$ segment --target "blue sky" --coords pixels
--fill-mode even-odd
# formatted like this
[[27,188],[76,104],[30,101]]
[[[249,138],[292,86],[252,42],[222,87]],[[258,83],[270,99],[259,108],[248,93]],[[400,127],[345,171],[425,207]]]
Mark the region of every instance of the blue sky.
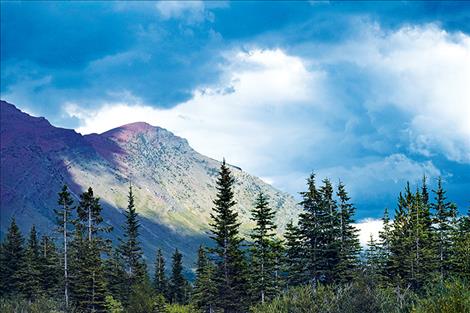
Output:
[[101,132],[128,122],[143,121],[164,127],[187,139],[197,151],[218,159],[222,157],[284,190],[294,194],[303,189],[306,177],[312,170],[337,182],[340,178],[347,184],[357,205],[359,218],[380,217],[385,206],[394,209],[397,194],[408,180],[415,186],[426,173],[432,186],[439,175],[443,177],[452,199],[465,211],[470,203],[470,2],[345,2],[323,1],[299,2],[190,2],[1,2],[1,97],[29,113],[47,117],[54,125],[76,129],[81,133]]

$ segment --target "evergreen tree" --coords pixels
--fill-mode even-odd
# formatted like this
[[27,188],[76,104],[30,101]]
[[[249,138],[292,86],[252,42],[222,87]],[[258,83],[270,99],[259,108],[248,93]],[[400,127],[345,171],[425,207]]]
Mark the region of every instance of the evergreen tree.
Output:
[[286,241],[285,256],[285,260],[283,269],[286,273],[287,276],[286,279],[287,286],[297,286],[301,284],[306,281],[305,277],[304,262],[304,253],[305,251],[303,247],[301,233],[298,227],[293,225],[292,220],[286,225],[286,230],[284,236]]
[[34,224],[31,229],[24,256],[24,260],[23,265],[20,269],[20,286],[21,292],[26,299],[33,302],[38,295],[40,290],[40,278],[39,247],[36,230]]
[[106,259],[104,263],[104,267],[105,279],[106,279],[108,292],[112,295],[113,299],[117,300],[121,303],[123,303],[124,299],[128,300],[128,296],[127,292],[128,288],[126,285],[128,283],[126,275],[125,266],[122,256],[117,249],[114,249],[110,257]]
[[365,269],[369,277],[371,277],[373,281],[378,282],[381,280],[381,273],[382,259],[382,255],[380,250],[380,246],[371,234],[370,239],[367,243],[367,248],[364,254],[365,265]]
[[59,288],[60,279],[61,275],[61,269],[59,261],[59,256],[54,242],[49,236],[45,235],[41,238],[40,248],[39,267],[41,282],[41,288],[47,296],[51,297],[55,297]]
[[354,221],[353,217],[355,213],[355,207],[349,202],[350,198],[347,193],[344,184],[340,181],[337,194],[339,198],[340,238],[339,262],[336,275],[341,282],[351,282],[354,276],[358,266],[358,258],[361,248],[358,236],[358,230],[352,225]]
[[75,223],[76,233],[73,246],[76,250],[74,253],[75,258],[74,275],[75,279],[74,288],[75,305],[80,310],[95,312],[101,312],[105,310],[105,298],[106,294],[103,264],[101,258],[101,254],[109,250],[108,242],[101,237],[101,233],[110,231],[110,228],[102,225],[103,221],[101,214],[102,208],[99,202],[99,198],[94,196],[91,186],[87,191],[80,195],[80,201],[77,210],[78,218]]
[[58,195],[58,204],[59,208],[53,211],[56,213],[56,221],[58,226],[57,231],[61,234],[62,238],[63,246],[63,278],[64,290],[65,306],[67,310],[69,307],[69,257],[68,244],[69,246],[71,228],[73,219],[72,214],[74,208],[72,207],[73,201],[66,185],[64,185]]
[[379,262],[380,281],[382,285],[388,285],[391,280],[390,274],[391,272],[390,254],[390,250],[392,231],[388,208],[385,208],[384,213],[382,220],[383,226],[381,231],[379,231],[379,235],[380,241],[379,245],[380,255],[381,256]]
[[323,281],[326,283],[333,283],[339,279],[337,270],[336,270],[340,260],[340,226],[339,224],[340,220],[336,201],[333,198],[334,191],[331,182],[327,179],[323,179],[323,185],[320,189],[320,193],[322,197],[321,204],[322,209],[326,217],[326,222],[322,231],[325,237],[324,247],[322,252],[324,264],[323,275]]
[[463,216],[459,219],[458,224],[457,230],[454,234],[453,238],[452,251],[452,256],[451,260],[452,264],[452,270],[453,274],[461,277],[470,281],[470,210],[469,208],[467,215]]
[[158,249],[157,252],[155,261],[154,288],[157,293],[167,297],[168,294],[168,283],[165,272],[165,262],[161,249]]
[[261,191],[257,197],[254,210],[252,212],[252,219],[256,224],[251,234],[252,241],[251,250],[250,278],[251,282],[251,290],[253,301],[264,303],[266,299],[270,299],[275,295],[278,289],[276,285],[276,265],[279,252],[277,248],[275,239],[276,235],[275,231],[277,227],[274,222],[275,212],[269,205],[266,197]]
[[186,285],[188,284],[182,273],[183,269],[182,262],[182,254],[176,248],[172,258],[172,271],[170,279],[169,290],[169,295],[171,303],[175,303],[182,304],[186,302],[185,291]]
[[447,201],[446,192],[443,188],[442,184],[442,180],[439,176],[437,189],[433,190],[435,202],[431,206],[434,211],[434,230],[436,234],[437,256],[437,267],[442,281],[450,274],[452,263],[452,257],[451,253],[452,249],[452,235],[455,230],[455,223],[457,212],[455,205],[452,203]]
[[1,282],[0,296],[4,297],[10,295],[15,295],[19,294],[22,281],[21,270],[24,265],[24,240],[14,218],[13,218],[8,229],[5,240],[2,245],[2,253],[0,273]]
[[234,201],[233,186],[234,180],[229,169],[223,160],[217,182],[217,195],[214,202],[215,206],[211,215],[212,221],[210,224],[212,233],[211,237],[215,243],[215,247],[211,250],[214,254],[217,267],[215,278],[215,282],[217,289],[217,307],[223,310],[224,313],[239,312],[243,311],[246,304],[246,267],[243,252],[240,247],[242,240],[239,235],[239,230],[238,213],[234,211],[233,206],[237,203]]
[[128,201],[128,205],[125,211],[126,222],[123,228],[124,234],[124,239],[120,242],[119,250],[123,257],[125,264],[126,275],[127,299],[132,289],[132,287],[135,283],[139,283],[146,277],[146,267],[144,262],[142,249],[138,238],[139,236],[139,229],[140,225],[138,219],[138,215],[135,208],[134,201],[134,196],[132,191],[132,187],[130,184],[129,188]]
[[211,261],[207,257],[206,252],[203,246],[199,246],[196,273],[196,279],[194,283],[193,296],[192,298],[194,303],[198,309],[205,313],[213,313],[214,311],[215,296],[217,291],[214,284],[214,274],[215,270],[214,266]]

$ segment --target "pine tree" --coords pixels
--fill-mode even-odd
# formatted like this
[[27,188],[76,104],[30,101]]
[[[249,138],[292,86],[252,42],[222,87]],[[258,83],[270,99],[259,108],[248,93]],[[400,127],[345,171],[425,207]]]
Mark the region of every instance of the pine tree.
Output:
[[320,189],[320,193],[322,196],[321,206],[326,216],[326,222],[322,230],[325,236],[325,242],[323,250],[323,257],[325,264],[323,281],[326,283],[333,283],[339,279],[337,270],[336,270],[340,260],[340,222],[337,204],[333,197],[334,191],[331,182],[327,179],[323,179],[323,185]]
[[382,255],[380,250],[380,246],[377,241],[373,239],[372,233],[368,242],[367,243],[367,248],[364,254],[365,265],[365,269],[369,277],[375,282],[379,282],[381,279],[381,275]]
[[108,242],[101,237],[101,233],[110,231],[110,228],[102,225],[103,221],[101,214],[102,208],[99,202],[99,198],[94,196],[91,186],[88,190],[80,195],[80,200],[77,212],[78,217],[75,223],[76,233],[73,246],[76,251],[74,253],[75,259],[74,272],[75,281],[73,285],[75,290],[73,292],[76,307],[80,310],[87,310],[93,312],[101,312],[105,310],[105,298],[106,294],[104,274],[104,270],[101,258],[101,254],[109,250]]
[[339,281],[344,282],[351,282],[354,276],[358,266],[358,258],[361,248],[358,236],[358,230],[352,225],[354,221],[353,217],[355,213],[355,207],[349,202],[350,198],[347,193],[344,184],[339,182],[337,195],[339,198],[339,213],[340,223],[339,227],[340,233],[340,240],[339,263],[337,267],[337,272],[336,276],[339,277]]
[[130,294],[133,285],[140,282],[146,278],[146,267],[144,262],[142,249],[138,238],[139,236],[139,229],[140,225],[138,219],[138,215],[135,208],[134,201],[134,196],[132,190],[132,185],[129,186],[128,202],[128,206],[125,212],[126,222],[123,227],[124,235],[124,239],[120,242],[119,250],[123,257],[125,264],[126,275],[127,299]]
[[215,281],[217,289],[217,307],[221,309],[224,313],[239,312],[243,311],[246,304],[246,267],[243,252],[240,247],[242,240],[239,235],[239,230],[238,213],[234,211],[233,207],[236,203],[234,200],[233,188],[234,180],[229,169],[223,160],[217,182],[217,195],[214,201],[215,206],[211,215],[212,221],[210,224],[212,233],[211,238],[215,241],[215,246],[212,250],[217,268],[215,276]]
[[447,278],[451,270],[452,257],[451,253],[452,249],[452,235],[455,230],[455,224],[457,213],[456,206],[452,203],[447,201],[446,192],[443,188],[442,184],[442,180],[439,176],[437,189],[433,190],[435,202],[431,206],[434,211],[434,230],[436,234],[437,250],[437,265],[441,280]]
[[253,301],[264,303],[266,299],[270,299],[275,296],[277,290],[275,273],[276,261],[278,257],[278,252],[275,239],[276,235],[275,231],[277,227],[274,222],[275,212],[269,205],[266,197],[261,191],[257,197],[254,210],[252,212],[252,219],[256,224],[251,234],[252,241],[251,250],[250,278],[251,282],[251,290]]
[[58,204],[59,208],[53,211],[56,213],[56,221],[58,226],[57,231],[61,234],[62,238],[63,246],[63,272],[64,274],[63,279],[64,288],[65,306],[67,310],[69,307],[69,254],[68,247],[70,239],[70,235],[73,217],[72,218],[72,213],[74,209],[72,206],[73,201],[66,185],[64,185],[61,191],[58,195]]
[[165,272],[165,262],[161,249],[158,249],[156,254],[155,265],[154,288],[157,293],[167,297],[168,294],[168,283]]
[[284,236],[286,241],[285,256],[285,260],[283,268],[287,276],[286,281],[287,287],[296,286],[300,285],[306,281],[305,275],[304,264],[304,254],[305,250],[303,246],[301,234],[300,229],[296,226],[293,225],[291,220],[286,226],[286,228]]
[[381,231],[379,231],[379,236],[380,240],[379,244],[380,258],[379,270],[380,276],[380,283],[385,286],[388,285],[391,280],[390,272],[391,274],[391,268],[390,251],[392,231],[388,208],[385,208],[384,213],[382,220],[383,226]]
[[122,303],[123,303],[125,299],[128,299],[127,288],[126,284],[128,283],[126,275],[125,266],[122,256],[117,249],[114,249],[110,257],[105,260],[104,265],[104,273],[107,284],[108,291],[116,301],[117,300]]
[[455,231],[452,237],[453,242],[452,247],[451,261],[452,265],[451,268],[454,275],[459,276],[465,279],[470,280],[470,210],[469,208],[467,215],[459,218],[458,224],[457,231]]
[[171,303],[175,303],[182,304],[186,302],[185,291],[186,285],[188,284],[182,273],[183,269],[182,262],[182,254],[176,248],[172,258],[172,271],[170,279],[169,288],[169,294]]
[[22,281],[21,270],[24,265],[24,240],[14,218],[13,218],[8,229],[5,240],[2,244],[2,255],[0,273],[1,288],[0,295],[3,297],[10,295],[15,295],[19,294]]
[[23,265],[20,269],[20,275],[21,279],[20,284],[21,293],[26,299],[33,302],[38,295],[40,290],[40,265],[39,261],[40,255],[36,229],[34,224],[31,229],[24,256],[24,260]]
[[59,288],[60,279],[61,275],[61,269],[59,261],[59,256],[54,242],[48,235],[44,235],[41,240],[40,247],[39,268],[41,280],[41,288],[47,296],[51,297],[55,297]]
[[216,289],[214,283],[214,274],[215,270],[214,266],[211,261],[207,257],[206,252],[203,246],[199,246],[196,273],[196,279],[194,283],[193,296],[192,298],[194,303],[198,309],[205,313],[214,313],[214,308]]

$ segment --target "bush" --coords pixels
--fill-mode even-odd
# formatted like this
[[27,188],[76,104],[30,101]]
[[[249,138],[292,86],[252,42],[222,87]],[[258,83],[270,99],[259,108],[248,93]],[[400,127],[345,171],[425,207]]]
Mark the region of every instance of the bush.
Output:
[[35,301],[31,303],[24,299],[18,297],[14,298],[7,299],[3,298],[0,298],[0,312],[11,313],[63,313],[64,311],[60,309],[60,304],[52,299],[43,298],[39,298]]
[[453,313],[455,312],[470,313],[470,285],[463,280],[453,279],[432,287],[428,287],[424,297],[418,299],[415,306],[412,311],[415,313]]

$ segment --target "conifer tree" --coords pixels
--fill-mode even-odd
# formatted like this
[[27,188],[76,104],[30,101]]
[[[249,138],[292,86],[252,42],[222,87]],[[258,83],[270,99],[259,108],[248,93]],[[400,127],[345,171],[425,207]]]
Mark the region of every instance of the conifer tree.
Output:
[[4,297],[5,296],[19,294],[22,281],[21,270],[24,265],[24,240],[14,218],[13,218],[8,229],[5,240],[2,245],[2,255],[0,273],[0,279],[1,283],[0,296]]
[[339,198],[339,229],[340,233],[339,262],[336,276],[339,277],[339,281],[344,282],[351,282],[355,274],[355,272],[358,266],[358,258],[361,248],[358,236],[358,230],[352,225],[354,221],[353,217],[355,213],[355,208],[350,202],[350,198],[347,193],[344,184],[339,182],[337,195]]
[[437,256],[437,265],[440,276],[442,280],[448,276],[451,270],[452,256],[451,254],[452,250],[452,235],[455,230],[455,224],[457,212],[455,205],[452,203],[447,201],[446,192],[443,187],[441,177],[439,177],[438,182],[437,189],[433,190],[435,202],[431,205],[434,212],[434,230],[436,234]]
[[238,213],[233,208],[236,203],[233,198],[234,198],[233,188],[234,180],[229,169],[226,165],[224,160],[221,166],[217,183],[217,194],[214,202],[215,206],[211,215],[212,221],[210,224],[212,233],[211,238],[215,241],[215,246],[212,250],[217,268],[215,276],[215,282],[217,290],[217,307],[221,309],[224,313],[242,312],[246,304],[246,267],[243,252],[240,247],[242,240],[239,235],[239,230]]
[[165,262],[161,249],[158,249],[156,254],[155,265],[154,288],[157,293],[167,297],[168,294],[168,281],[166,277],[165,270]]
[[298,286],[306,281],[305,275],[304,264],[304,254],[305,250],[302,243],[302,239],[300,229],[296,226],[294,226],[292,220],[287,224],[284,236],[286,241],[285,256],[285,260],[283,268],[286,274],[286,283],[288,287],[294,286]]
[[171,303],[175,303],[182,304],[186,302],[185,291],[186,285],[188,284],[182,273],[183,269],[182,262],[182,254],[176,248],[172,258],[172,270],[169,285],[169,295]]
[[269,207],[268,200],[264,194],[260,192],[256,200],[254,209],[252,212],[252,219],[256,224],[251,234],[252,241],[251,250],[250,278],[251,282],[251,290],[253,301],[264,303],[266,299],[270,299],[275,295],[277,290],[276,282],[276,265],[279,251],[276,248],[275,231],[277,227],[274,222],[275,211]]
[[214,274],[215,270],[214,266],[211,261],[207,257],[206,252],[204,247],[200,246],[198,251],[198,255],[196,273],[196,278],[194,283],[193,296],[192,295],[193,302],[199,310],[200,310],[204,313],[214,313],[214,307],[216,291],[214,283]]
[[139,239],[139,229],[140,225],[138,219],[138,215],[135,208],[134,197],[132,190],[132,185],[129,186],[128,205],[124,213],[126,218],[126,221],[123,227],[124,237],[121,241],[119,248],[119,250],[122,255],[124,261],[127,281],[126,283],[127,291],[127,299],[130,294],[133,285],[142,281],[146,275],[146,267],[143,258],[143,254]]
[[23,265],[20,269],[20,286],[21,292],[26,299],[33,302],[38,295],[40,290],[40,265],[39,261],[40,256],[39,251],[39,246],[38,242],[36,229],[34,224],[31,229],[24,256],[24,260]]
[[75,277],[77,281],[74,285],[75,304],[79,310],[86,310],[94,312],[102,312],[105,308],[105,298],[106,294],[104,274],[104,270],[101,258],[101,254],[109,250],[108,242],[101,237],[102,232],[109,232],[110,228],[102,225],[103,221],[101,214],[102,208],[99,202],[99,198],[94,196],[91,186],[88,190],[80,195],[80,201],[77,210],[78,217],[75,223],[76,233],[74,241],[76,269]]
[[125,266],[122,256],[117,249],[114,249],[110,257],[106,259],[104,263],[104,267],[105,279],[106,279],[108,292],[112,295],[113,299],[117,300],[122,303],[126,299],[128,299],[128,295],[127,293],[128,287],[125,285],[128,283],[126,275]]
[[367,273],[372,279],[373,281],[378,282],[381,280],[381,273],[382,257],[380,249],[380,246],[377,241],[373,238],[372,233],[368,242],[367,243],[367,248],[364,254],[365,265],[365,269]]
[[50,297],[55,297],[59,289],[59,285],[61,274],[61,270],[59,256],[54,242],[49,236],[45,235],[41,239],[40,247],[39,268],[41,279],[41,287],[45,294]]
[[459,220],[457,230],[453,236],[452,252],[451,261],[452,265],[451,269],[453,274],[461,277],[465,279],[470,280],[470,209],[469,209],[466,216],[462,216]]
[[321,207],[326,217],[326,221],[322,231],[325,237],[324,247],[322,252],[324,264],[323,275],[323,281],[326,283],[333,283],[339,279],[336,269],[340,261],[340,227],[339,222],[340,222],[336,200],[333,197],[334,191],[331,183],[328,178],[323,180],[323,185],[320,189],[321,199]]
[[63,185],[61,192],[59,192],[58,197],[58,209],[55,209],[54,211],[56,215],[56,221],[58,226],[57,230],[62,237],[63,247],[63,280],[64,290],[65,306],[67,310],[69,307],[69,254],[68,247],[70,239],[70,233],[71,231],[73,218],[72,215],[74,208],[72,207],[73,201],[66,185]]

